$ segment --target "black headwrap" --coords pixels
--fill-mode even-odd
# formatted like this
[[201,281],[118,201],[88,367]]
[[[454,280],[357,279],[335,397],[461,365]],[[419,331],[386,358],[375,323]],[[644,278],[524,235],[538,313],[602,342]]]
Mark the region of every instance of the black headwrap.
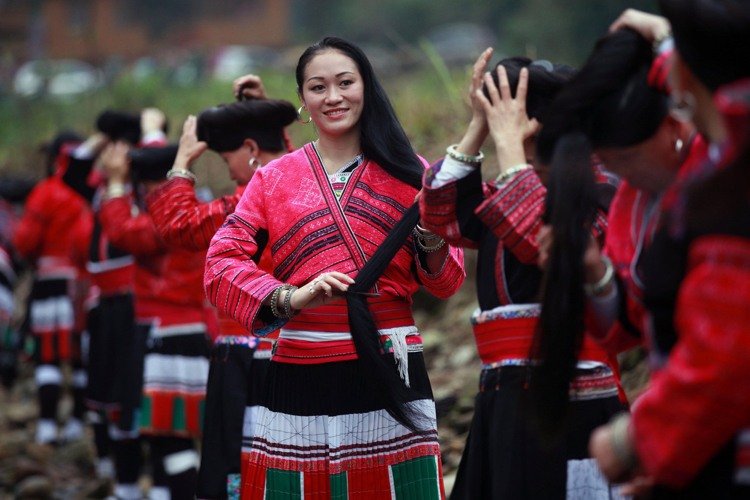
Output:
[[254,139],[260,148],[267,151],[281,151],[286,149],[282,130],[297,118],[295,107],[290,103],[282,100],[255,99],[228,104],[224,104],[207,109],[198,116],[197,131],[198,139],[207,143],[209,148],[216,152],[234,151],[240,147],[246,138]]
[[165,179],[167,173],[172,167],[176,157],[178,147],[176,144],[163,147],[149,147],[137,149],[131,149],[128,153],[131,171],[137,180],[148,180],[159,181]]
[[750,58],[747,51],[750,46],[750,2],[739,0],[660,0],[661,11],[671,24],[676,46],[680,56],[695,75],[712,91],[725,84],[750,76]]

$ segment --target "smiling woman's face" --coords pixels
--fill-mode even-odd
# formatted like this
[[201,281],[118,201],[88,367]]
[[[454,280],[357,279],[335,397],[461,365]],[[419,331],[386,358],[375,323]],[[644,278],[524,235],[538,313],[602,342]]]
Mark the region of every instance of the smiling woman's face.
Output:
[[304,70],[304,77],[301,89],[301,98],[319,134],[333,138],[359,132],[359,123],[364,103],[364,83],[355,61],[335,49],[330,49],[319,53],[312,58]]

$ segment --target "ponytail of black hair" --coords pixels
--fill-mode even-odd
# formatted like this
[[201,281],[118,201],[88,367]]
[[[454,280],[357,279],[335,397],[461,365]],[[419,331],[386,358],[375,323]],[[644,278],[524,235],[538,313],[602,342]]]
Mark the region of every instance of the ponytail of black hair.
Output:
[[354,343],[363,372],[370,375],[367,379],[373,394],[380,402],[389,414],[402,424],[413,431],[418,432],[426,429],[428,423],[422,415],[405,404],[410,401],[427,397],[429,395],[420,395],[405,385],[404,381],[399,377],[396,367],[383,356],[380,335],[366,301],[366,296],[357,292],[369,292],[397,252],[408,238],[419,219],[419,205],[415,203],[391,230],[379,248],[358,273],[355,283],[350,286],[346,296],[349,322]]
[[353,60],[357,66],[363,79],[364,87],[364,104],[360,121],[360,146],[365,157],[374,161],[392,176],[418,189],[421,188],[424,166],[414,151],[406,134],[397,118],[395,112],[368,59],[362,50],[352,43],[337,37],[327,37],[306,49],[300,57],[295,72],[298,94],[302,95],[304,75],[307,65],[318,54],[328,50],[337,50]]
[[569,388],[575,374],[578,355],[583,341],[585,296],[583,256],[588,245],[598,203],[589,142],[583,134],[574,132],[564,136],[557,141],[550,170],[545,215],[552,227],[553,244],[550,250],[547,270],[543,278],[541,296],[541,311],[531,355],[538,363],[531,371],[531,388],[533,409],[541,430],[548,435],[555,435],[565,420],[569,402]]
[[634,31],[621,30],[600,39],[586,62],[558,94],[548,110],[545,123],[537,138],[537,160],[551,165],[547,204],[547,218],[552,227],[554,241],[542,287],[541,314],[531,355],[540,362],[532,372],[532,402],[540,429],[548,435],[560,433],[569,405],[569,388],[575,374],[577,360],[583,340],[585,299],[583,258],[591,235],[591,227],[599,204],[591,162],[591,150],[603,147],[626,147],[638,144],[653,136],[668,113],[668,98],[662,91],[649,85],[648,75],[653,59],[652,48],[646,40]]

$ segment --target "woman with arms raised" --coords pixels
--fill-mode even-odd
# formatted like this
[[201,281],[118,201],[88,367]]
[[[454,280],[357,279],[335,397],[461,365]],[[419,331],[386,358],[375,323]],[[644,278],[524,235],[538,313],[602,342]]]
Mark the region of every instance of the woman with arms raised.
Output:
[[[158,232],[169,246],[186,249],[207,249],[211,239],[229,214],[233,212],[247,185],[257,169],[287,152],[288,145],[284,128],[296,119],[297,113],[290,102],[265,99],[261,79],[249,74],[244,80],[257,97],[204,110],[197,118],[190,116],[185,122],[175,163],[167,176],[171,178],[148,196],[148,208]],[[272,346],[271,342],[259,342],[241,325],[225,315],[220,315],[218,330],[213,342],[206,397],[206,409],[202,439],[201,461],[196,492],[199,499],[239,497],[241,451],[248,453],[250,448],[243,448],[243,428],[252,425],[251,415],[263,388]],[[226,163],[231,177],[238,184],[235,192],[206,203],[200,202],[195,195],[195,175],[187,169],[207,148],[218,153]],[[260,260],[266,245],[262,243],[253,257],[265,269],[269,255]]]
[[[472,425],[452,495],[456,499],[493,498],[561,498],[570,497],[609,498],[609,486],[598,473],[586,449],[590,430],[621,409],[616,375],[605,352],[589,340],[571,367],[575,378],[563,400],[571,409],[565,433],[548,440],[530,420],[528,380],[536,363],[530,356],[540,310],[538,300],[542,274],[536,263],[539,250],[536,239],[545,211],[547,169],[543,162],[535,161],[534,146],[540,124],[544,131],[546,111],[554,97],[574,71],[570,67],[518,57],[501,60],[493,74],[483,74],[491,53],[488,49],[475,64],[471,87],[473,116],[461,143],[449,147],[444,161],[433,165],[424,177],[424,193],[420,200],[423,220],[432,229],[456,244],[478,249],[477,290],[479,308],[472,319],[475,340],[483,366]],[[486,169],[479,150],[487,137],[493,138],[501,174],[493,181],[481,182]],[[598,168],[601,203],[594,232],[601,236],[606,209],[614,187]]]

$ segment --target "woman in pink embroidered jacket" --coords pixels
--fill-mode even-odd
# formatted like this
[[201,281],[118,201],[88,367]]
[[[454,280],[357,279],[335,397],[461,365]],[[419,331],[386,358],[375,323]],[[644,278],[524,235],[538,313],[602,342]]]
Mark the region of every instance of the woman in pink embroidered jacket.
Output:
[[[433,498],[444,497],[434,405],[422,355],[422,342],[411,314],[412,296],[421,285],[439,298],[453,294],[464,280],[463,253],[417,225],[418,213],[414,204],[425,163],[414,153],[365,55],[353,45],[338,38],[327,38],[305,50],[295,72],[300,98],[320,136],[316,141],[265,166],[255,174],[236,209],[214,237],[207,256],[205,282],[208,298],[220,309],[260,336],[282,326],[268,375],[268,385],[252,431],[252,451],[243,464],[242,498],[259,499],[270,493],[334,495],[344,498],[377,498],[414,492]],[[263,240],[271,250],[273,273],[262,272],[249,258]]]

